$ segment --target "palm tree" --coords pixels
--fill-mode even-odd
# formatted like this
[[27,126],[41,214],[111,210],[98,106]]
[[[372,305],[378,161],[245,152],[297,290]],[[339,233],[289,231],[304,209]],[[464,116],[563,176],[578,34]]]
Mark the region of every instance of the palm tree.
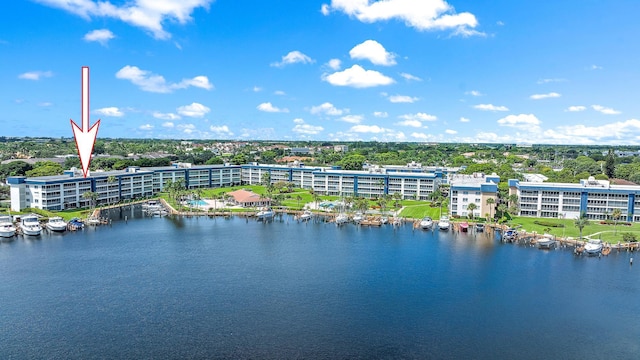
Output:
[[315,203],[316,207],[317,210],[318,208],[318,204],[320,200],[320,195],[316,193],[313,193],[313,199]]
[[295,198],[297,202],[297,208],[300,208],[300,201],[302,200],[302,196],[298,194]]
[[616,235],[617,231],[616,226],[617,228],[617,222],[622,215],[622,211],[619,209],[617,208],[612,210],[611,216],[613,217],[614,221],[614,235]]
[[478,206],[474,203],[470,203],[467,207],[467,208],[469,211],[469,215],[471,218],[472,220],[474,217],[474,211],[477,207]]
[[[110,190],[111,184],[117,181],[117,178],[113,175],[111,175],[107,177],[108,188],[107,193],[107,194],[110,194]],[[111,197],[108,195],[108,203],[111,203]]]
[[381,211],[381,215],[384,216],[384,212],[387,204],[387,199],[384,197],[382,197],[377,201],[380,206]]
[[503,216],[504,218],[506,211],[507,213],[507,205],[503,204],[499,204],[501,205],[498,205],[497,209],[500,213],[502,218]]
[[489,209],[489,222],[493,215],[493,211],[495,202],[495,198],[491,197],[490,197],[486,199],[486,204],[488,205]]
[[394,200],[394,205],[396,208],[400,206],[401,205],[402,195],[401,193],[397,192],[395,192],[392,196]]
[[97,201],[98,195],[96,192],[89,191],[82,193],[82,197],[85,199],[90,200],[91,206],[93,209],[95,206]]
[[574,224],[579,230],[580,237],[580,241],[582,241],[582,232],[584,227],[588,225],[589,225],[590,222],[589,221],[583,213],[581,216],[576,218]]

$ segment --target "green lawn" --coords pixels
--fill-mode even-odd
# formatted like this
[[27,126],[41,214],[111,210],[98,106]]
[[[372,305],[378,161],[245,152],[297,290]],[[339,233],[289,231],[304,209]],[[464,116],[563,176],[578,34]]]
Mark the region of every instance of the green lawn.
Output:
[[[529,232],[543,233],[546,232],[561,237],[566,237],[579,238],[580,234],[579,230],[575,225],[575,219],[545,219],[526,217],[515,217],[508,223],[512,225],[521,225],[523,229]],[[583,228],[582,235],[587,236],[594,234],[601,233],[592,237],[596,238],[600,238],[604,241],[612,243],[622,242],[622,233],[629,232],[637,234],[640,240],[640,224],[635,223],[629,226],[618,224],[614,230],[614,225],[608,225],[600,224],[599,221],[591,221],[588,225]],[[535,224],[534,221],[543,221],[547,223],[558,224],[563,224],[565,227],[551,227]]]
[[[423,203],[419,205],[408,205],[401,211],[400,216],[408,218],[419,219],[428,216],[434,219],[440,219],[440,207],[433,207],[429,204]],[[442,214],[445,215],[449,212],[446,206],[442,206]]]

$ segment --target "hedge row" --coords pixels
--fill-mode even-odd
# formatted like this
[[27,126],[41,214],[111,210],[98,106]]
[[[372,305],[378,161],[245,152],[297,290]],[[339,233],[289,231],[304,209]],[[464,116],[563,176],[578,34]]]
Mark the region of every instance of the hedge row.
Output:
[[561,227],[559,228],[565,227],[565,225],[560,223],[551,222],[542,220],[536,220],[535,219],[534,224],[546,227]]

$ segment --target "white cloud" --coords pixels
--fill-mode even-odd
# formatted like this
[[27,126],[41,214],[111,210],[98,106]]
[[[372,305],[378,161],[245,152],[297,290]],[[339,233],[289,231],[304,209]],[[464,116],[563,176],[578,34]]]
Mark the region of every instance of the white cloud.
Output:
[[421,140],[433,140],[433,137],[434,136],[423,133],[414,132],[409,135],[412,137]]
[[285,92],[280,90],[277,90],[273,92],[275,93],[273,94],[281,96],[287,95],[286,94]]
[[396,64],[395,58],[395,54],[386,51],[386,50],[381,44],[374,40],[367,40],[362,43],[357,45],[349,51],[351,59],[367,60],[376,65],[391,66]]
[[594,105],[590,106],[596,111],[597,111],[603,114],[610,115],[614,115],[621,114],[621,112],[617,110],[610,108],[605,107],[600,105]]
[[331,74],[326,74],[322,76],[322,80],[326,81],[332,85],[337,86],[348,86],[356,88],[365,88],[391,84],[395,82],[392,78],[388,77],[377,71],[364,69],[358,65],[353,65],[351,68]]
[[171,128],[175,127],[174,126],[174,123],[169,121],[162,123],[162,127]]
[[485,95],[480,92],[476,90],[472,90],[465,93],[466,94],[477,97],[480,96],[481,96]]
[[400,115],[399,118],[401,119],[408,120],[429,121],[434,121],[438,118],[434,115],[429,114],[425,113],[417,113],[415,114],[408,114]]
[[352,132],[361,133],[383,133],[390,130],[377,126],[379,125],[356,125],[350,128],[351,133]]
[[535,94],[530,96],[530,99],[537,100],[549,98],[556,98],[561,97],[561,94],[554,92],[550,92],[552,93],[540,94]]
[[393,103],[413,103],[419,100],[419,98],[415,97],[408,96],[402,95],[394,95],[388,97],[388,100]]
[[446,128],[445,133],[450,135],[454,135],[458,133],[456,130],[448,129],[447,130]]
[[312,114],[324,114],[334,116],[339,116],[343,114],[343,113],[347,113],[350,111],[347,109],[337,109],[332,103],[326,102],[320,105],[311,107],[310,112]]
[[154,126],[150,124],[146,124],[139,126],[139,129],[144,131],[148,131],[153,130]]
[[586,110],[586,107],[584,106],[570,106],[564,111],[573,112],[580,112]]
[[104,46],[106,46],[109,40],[110,40],[116,37],[110,30],[106,29],[96,29],[84,35],[83,39],[88,42],[97,42]]
[[335,71],[339,70],[341,67],[341,60],[339,59],[337,59],[333,58],[335,59],[331,59],[327,62],[326,66]]
[[460,122],[466,123],[471,121],[470,120],[470,119],[464,117],[460,117]]
[[316,62],[308,56],[299,51],[295,51],[290,51],[287,55],[283,56],[280,62],[275,62],[270,64],[271,66],[276,67],[283,67],[290,64],[301,63],[306,64]]
[[321,13],[326,16],[329,15],[330,11],[330,6],[327,4],[322,4],[321,9]]
[[407,119],[396,123],[396,125],[403,126],[420,128],[424,126],[423,125],[421,121],[414,119]]
[[120,117],[124,116],[124,113],[117,107],[104,107],[106,108],[102,108],[94,110],[94,113],[104,116],[111,117]]
[[179,115],[172,113],[167,113],[155,112],[151,115],[153,115],[153,117],[164,120],[177,120],[181,118]]
[[38,106],[43,107],[48,107],[53,106],[53,103],[51,102],[45,102],[47,101],[38,103]]
[[537,81],[537,84],[541,84],[559,82],[564,82],[568,80],[561,78],[544,78],[546,79],[541,79]]
[[176,126],[178,129],[187,134],[192,134],[196,129],[195,125],[193,124],[180,124]]
[[516,127],[520,126],[531,127],[531,126],[536,127],[540,125],[540,121],[535,115],[531,114],[521,114],[517,115],[509,115],[505,117],[498,120],[497,123],[503,126],[509,126]]
[[594,64],[590,66],[589,69],[594,70],[602,70],[603,68],[604,67],[600,66]]
[[199,103],[191,103],[193,104],[178,107],[177,110],[178,114],[189,117],[196,117],[200,118],[205,116],[206,114],[210,112],[210,108],[206,106]]
[[341,117],[340,120],[345,122],[357,124],[361,123],[364,117],[361,115],[348,115]]
[[18,76],[18,78],[22,79],[31,80],[40,80],[41,78],[52,77],[53,75],[54,74],[50,71],[33,71],[29,72],[23,73]]
[[156,1],[146,0],[135,0],[116,5],[108,1],[78,0],[35,0],[49,6],[58,8],[74,14],[86,19],[105,17],[118,19],[131,25],[142,28],[150,33],[157,39],[169,39],[172,35],[163,29],[163,23],[167,21],[184,24],[192,20],[191,15],[196,8],[203,8],[208,9],[209,5],[213,0],[161,0]]
[[596,143],[601,144],[610,138],[609,142],[614,144],[625,143],[638,143],[640,136],[640,120],[634,119],[630,119],[625,121],[605,124],[598,126],[573,125],[571,126],[561,126],[553,130],[548,130],[544,132],[545,138],[554,143],[566,142],[588,144],[592,144]]
[[143,70],[135,66],[126,65],[116,73],[116,78],[121,79],[128,80],[139,87],[142,91],[161,93],[170,93],[177,89],[184,89],[191,86],[209,90],[213,88],[213,85],[211,84],[206,76],[199,76],[189,79],[184,79],[178,83],[167,83],[163,76],[151,73],[151,71]]
[[253,92],[259,92],[263,90],[261,87],[255,86],[252,88]]
[[388,113],[386,112],[379,111],[375,111],[373,114],[374,117],[380,118],[384,118],[388,117]]
[[218,135],[219,136],[231,136],[234,134],[232,133],[227,125],[215,126],[211,125],[209,129],[212,132]]
[[327,15],[332,10],[342,12],[365,23],[372,23],[380,21],[396,20],[403,21],[406,25],[422,31],[429,30],[441,30],[452,29],[461,35],[481,35],[478,31],[473,30],[478,24],[476,17],[469,12],[456,13],[453,7],[443,0],[433,0],[429,1],[417,0],[386,0],[382,1],[366,0],[332,0],[330,5],[323,7],[323,14]]
[[408,73],[403,73],[405,72],[401,73],[400,72],[400,76],[404,78],[405,80],[410,81],[422,81],[422,79],[418,77]]
[[286,108],[281,108],[283,109],[274,106],[269,102],[264,102],[266,103],[262,103],[257,106],[257,109],[264,112],[277,113],[287,113],[290,111]]
[[308,124],[305,124],[304,120],[300,118],[297,118],[292,121],[296,124],[292,129],[292,131],[301,135],[315,135],[324,130],[325,129],[321,126],[316,126]]
[[506,107],[504,106],[496,106],[492,104],[479,104],[474,106],[475,109],[486,111],[506,111],[510,110]]

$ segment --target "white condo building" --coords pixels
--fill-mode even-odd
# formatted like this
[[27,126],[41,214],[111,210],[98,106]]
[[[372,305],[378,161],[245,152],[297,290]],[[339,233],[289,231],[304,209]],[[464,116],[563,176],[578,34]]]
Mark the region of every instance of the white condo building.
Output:
[[[473,217],[483,217],[488,213],[490,217],[495,215],[495,207],[497,203],[497,198],[498,184],[501,178],[495,174],[487,175],[480,173],[475,173],[471,175],[456,174],[449,177],[450,190],[449,194],[450,198],[450,212],[452,216],[470,216],[470,211],[468,210],[469,204],[475,204],[475,210],[473,210]],[[493,199],[494,204],[487,204],[489,198]]]

